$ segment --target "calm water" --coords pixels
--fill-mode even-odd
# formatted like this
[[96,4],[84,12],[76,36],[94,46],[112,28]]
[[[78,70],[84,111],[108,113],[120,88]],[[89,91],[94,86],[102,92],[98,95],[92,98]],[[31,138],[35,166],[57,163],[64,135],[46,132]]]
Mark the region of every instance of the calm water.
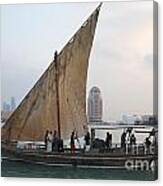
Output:
[[3,177],[28,177],[35,178],[33,177],[40,178],[56,178],[77,179],[96,179],[125,180],[146,180],[151,181],[149,180],[154,180],[155,177],[154,172],[150,171],[130,171],[123,169],[91,169],[85,168],[65,167],[51,167],[40,165],[36,165],[19,162],[15,162],[6,160],[3,160],[1,164],[1,173]]

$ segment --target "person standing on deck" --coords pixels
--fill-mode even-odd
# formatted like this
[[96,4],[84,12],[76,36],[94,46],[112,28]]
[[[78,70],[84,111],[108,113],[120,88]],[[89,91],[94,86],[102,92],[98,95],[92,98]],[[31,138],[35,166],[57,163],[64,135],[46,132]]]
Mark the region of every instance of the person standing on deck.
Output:
[[126,152],[127,155],[129,153],[130,145],[130,134],[131,134],[129,129],[127,129],[125,141],[126,143],[125,147],[126,146],[125,148]]
[[51,130],[48,134],[47,139],[47,152],[52,152],[52,147],[53,137],[52,132]]
[[112,148],[112,134],[110,134],[109,137],[109,148]]
[[45,148],[47,151],[47,142],[49,131],[50,130],[46,130],[45,137],[44,135]]
[[76,136],[75,136],[77,143],[78,148],[81,149],[81,146],[80,141],[78,136],[78,132],[76,130]]
[[132,145],[136,145],[136,138],[134,134],[132,134],[130,138],[130,143],[131,147]]
[[108,150],[110,148],[109,143],[110,143],[109,140],[110,136],[109,132],[107,132],[106,137],[105,144]]
[[71,152],[73,155],[75,152],[75,135],[74,131],[73,131],[70,138],[70,142]]
[[135,152],[136,138],[134,134],[132,134],[130,138],[130,139],[131,152],[134,154]]
[[85,149],[87,153],[90,149],[90,134],[88,130],[87,132],[84,139],[85,139]]
[[148,136],[145,140],[145,154],[149,154],[150,152],[151,141],[150,140]]
[[121,136],[121,148],[125,149],[126,139],[126,132],[124,131]]
[[52,149],[54,151],[58,151],[58,142],[57,131],[55,129],[53,135]]

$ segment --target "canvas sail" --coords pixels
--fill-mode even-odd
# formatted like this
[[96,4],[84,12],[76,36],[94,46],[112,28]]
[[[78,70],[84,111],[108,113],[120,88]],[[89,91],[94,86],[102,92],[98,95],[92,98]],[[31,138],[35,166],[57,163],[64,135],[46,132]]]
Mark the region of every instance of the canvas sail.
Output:
[[70,40],[63,49],[56,57],[56,58],[51,64],[24,99],[11,116],[6,122],[2,129],[2,140],[43,140],[46,129],[53,130],[60,130],[60,135],[62,139],[68,139],[71,133],[74,129],[77,131],[79,136],[83,134],[83,127],[86,123],[86,87],[87,75],[88,63],[92,45],[95,32],[96,25],[98,17],[100,6],[99,6],[86,21],[77,32]]

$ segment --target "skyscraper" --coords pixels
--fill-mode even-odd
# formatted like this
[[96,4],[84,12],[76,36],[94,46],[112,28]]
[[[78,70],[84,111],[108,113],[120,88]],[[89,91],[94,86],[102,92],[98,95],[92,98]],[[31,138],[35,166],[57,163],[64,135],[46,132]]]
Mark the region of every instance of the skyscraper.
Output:
[[11,97],[11,110],[14,110],[16,106],[15,99],[14,97]]
[[90,90],[88,100],[88,121],[91,122],[101,122],[102,120],[102,114],[103,108],[101,93],[100,89],[98,87],[94,87]]
[[5,102],[3,102],[3,111],[9,112],[11,108],[10,106],[11,105]]

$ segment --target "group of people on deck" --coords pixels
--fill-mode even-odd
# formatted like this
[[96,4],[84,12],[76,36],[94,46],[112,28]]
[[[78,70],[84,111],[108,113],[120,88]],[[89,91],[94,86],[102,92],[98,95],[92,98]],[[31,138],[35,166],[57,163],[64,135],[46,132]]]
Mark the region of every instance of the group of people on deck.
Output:
[[[136,144],[136,138],[133,132],[132,128],[128,128],[127,130],[122,133],[121,138],[121,148],[126,152],[130,149],[134,149],[134,148]],[[149,136],[145,138],[144,145],[145,149],[145,153],[149,153],[150,151],[150,149],[151,145],[156,146],[156,141],[155,130],[153,129],[149,134]]]
[[131,147],[135,145],[136,145],[136,138],[134,134],[133,132],[132,134],[132,128],[128,128],[127,130],[122,133],[121,138],[121,148],[125,150],[127,148],[130,146]]
[[[51,152],[53,151],[58,152],[62,150],[63,150],[63,140],[60,139],[58,135],[56,130],[54,130],[54,132],[47,130],[44,137],[45,147],[45,148],[47,152]],[[80,149],[81,147],[80,140],[79,140],[77,131],[75,130],[73,131],[72,132],[70,138],[70,149],[72,154],[75,153],[76,148],[75,144],[76,140]],[[89,151],[90,147],[90,134],[87,130],[87,132],[84,137],[85,142],[84,149],[85,151]]]
[[[74,154],[75,152],[76,147],[75,146],[75,140],[76,140],[79,146],[80,149],[81,147],[80,140],[79,140],[77,131],[74,130],[71,134],[70,139],[70,143],[71,153]],[[87,131],[84,137],[85,144],[84,145],[84,149],[85,151],[89,151],[90,149],[90,141],[91,137],[90,139],[90,133]]]
[[[93,148],[92,143],[91,145],[92,141],[93,140],[93,143],[97,145],[99,144],[99,143],[98,139],[97,142],[95,138],[94,140],[91,138],[90,132],[88,131],[86,131],[84,137],[84,149],[83,147],[84,152],[89,152],[91,147]],[[75,154],[75,149],[77,149],[75,145],[75,140],[77,141],[79,148],[81,148],[80,141],[78,138],[77,132],[74,130],[71,135],[70,138],[70,146],[72,155],[74,152]],[[103,145],[105,146],[105,149],[111,149],[112,145],[112,134],[108,132],[106,133],[106,137]]]
[[[77,149],[81,150],[81,149],[85,151],[83,152],[87,152],[94,148],[100,148],[100,150],[103,146],[103,149],[108,150],[112,149],[112,134],[108,132],[107,131],[105,141],[103,140],[95,139],[90,133],[88,130],[86,130],[84,135],[82,138],[84,139],[79,139],[78,134],[79,133],[75,130],[73,130],[70,136],[69,142],[70,146],[70,150],[72,154],[76,154],[74,153],[78,150]],[[56,152],[60,152],[63,151],[63,140],[61,140],[56,130],[53,131],[47,130],[44,137],[46,151],[48,152],[52,152],[52,151]],[[127,152],[131,151],[135,152],[136,145],[137,139],[136,141],[136,137],[132,128],[128,128],[122,133],[121,138],[121,148],[124,152],[129,153]],[[156,143],[155,131],[152,131],[149,135],[149,137],[146,137],[145,142],[145,146],[147,154],[149,150],[151,145],[152,144]],[[92,135],[92,130],[91,133]]]
[[49,152],[56,151],[60,151],[62,148],[62,140],[59,139],[58,135],[56,130],[54,130],[54,132],[47,130],[45,134],[44,140],[45,144],[46,151]]

